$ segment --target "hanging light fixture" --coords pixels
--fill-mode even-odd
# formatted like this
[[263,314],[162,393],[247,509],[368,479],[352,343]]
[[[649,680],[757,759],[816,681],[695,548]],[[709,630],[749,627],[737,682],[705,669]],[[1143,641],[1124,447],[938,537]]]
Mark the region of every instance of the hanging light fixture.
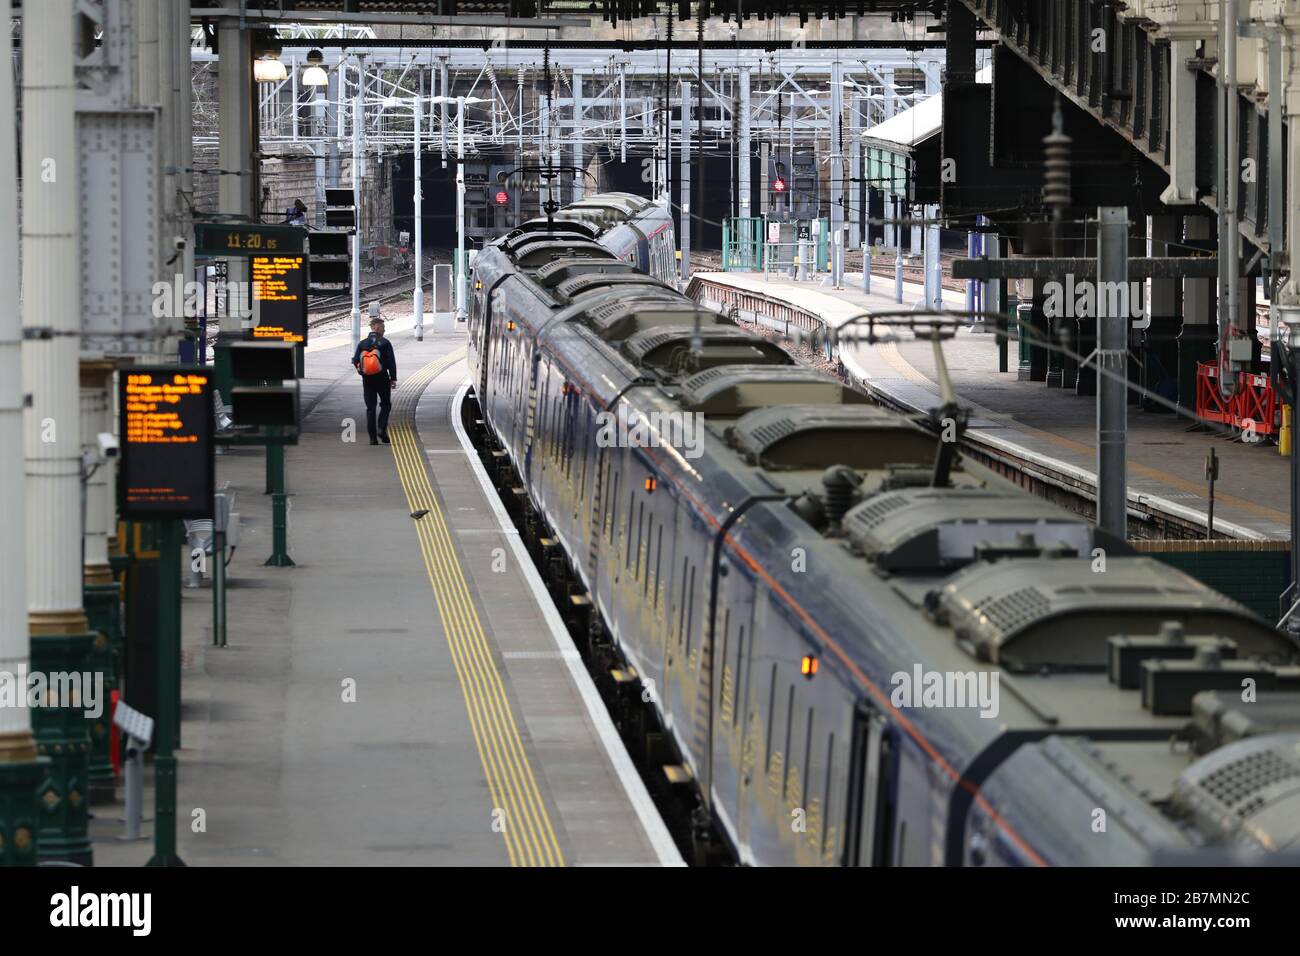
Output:
[[256,82],[278,82],[287,79],[287,70],[282,61],[275,54],[269,54],[254,61],[254,78]]
[[318,49],[313,49],[308,54],[306,60],[308,65],[304,70],[301,77],[302,85],[310,87],[320,87],[329,85],[327,72],[322,65],[324,61],[323,53]]

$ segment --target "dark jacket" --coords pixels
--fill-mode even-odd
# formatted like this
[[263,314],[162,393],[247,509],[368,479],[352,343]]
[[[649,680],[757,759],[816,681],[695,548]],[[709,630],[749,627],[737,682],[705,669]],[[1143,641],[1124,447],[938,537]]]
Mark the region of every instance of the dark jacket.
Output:
[[[379,341],[378,348],[382,367],[387,373],[390,379],[396,381],[397,375],[394,352],[391,342],[386,337]],[[354,353],[353,364],[359,369],[362,353],[372,347],[376,337],[374,332],[362,339]]]

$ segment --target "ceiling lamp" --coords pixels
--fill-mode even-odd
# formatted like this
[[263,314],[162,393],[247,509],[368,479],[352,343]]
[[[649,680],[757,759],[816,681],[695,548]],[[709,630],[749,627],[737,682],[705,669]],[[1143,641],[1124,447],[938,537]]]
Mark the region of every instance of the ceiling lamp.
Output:
[[278,82],[287,79],[287,71],[282,61],[272,54],[254,61],[254,79],[258,82]]
[[316,48],[308,53],[306,60],[308,65],[302,73],[301,80],[304,86],[319,87],[328,85],[328,76],[326,71],[323,67],[324,58],[322,52]]

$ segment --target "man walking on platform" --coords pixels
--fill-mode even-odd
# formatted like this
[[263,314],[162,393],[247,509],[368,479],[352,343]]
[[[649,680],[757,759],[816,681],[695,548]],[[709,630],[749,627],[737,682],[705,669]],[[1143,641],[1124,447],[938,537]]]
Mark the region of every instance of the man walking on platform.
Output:
[[[394,351],[390,341],[384,337],[385,326],[382,318],[376,317],[370,321],[371,334],[360,342],[354,354],[353,363],[362,379],[367,425],[371,445],[389,442],[387,428],[391,405],[391,389],[396,386],[397,376]],[[378,423],[376,421],[376,401],[379,405]]]

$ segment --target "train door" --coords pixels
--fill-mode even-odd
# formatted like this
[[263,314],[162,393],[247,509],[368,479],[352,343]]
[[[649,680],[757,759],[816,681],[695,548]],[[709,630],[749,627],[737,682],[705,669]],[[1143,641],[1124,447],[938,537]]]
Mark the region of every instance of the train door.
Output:
[[601,539],[604,534],[604,516],[610,491],[608,487],[609,447],[599,444],[593,458],[595,470],[588,534],[587,575],[593,601],[598,597],[599,589],[598,573],[601,550]]
[[744,804],[747,796],[742,782],[748,770],[744,767],[744,736],[747,722],[746,679],[754,636],[754,601],[759,582],[741,573],[724,553],[719,577],[714,583],[718,590],[713,630],[714,640],[706,655],[709,665],[707,678],[711,684],[712,706],[709,713],[710,731],[709,784],[736,825],[738,838],[742,838],[741,815],[748,817]]
[[855,707],[850,745],[849,782],[843,861],[846,866],[890,866],[896,788],[892,742],[885,719],[871,700],[863,699]]
[[470,342],[473,348],[476,344],[480,353],[477,358],[479,363],[480,374],[476,389],[481,409],[486,410],[486,400],[491,333],[491,303],[488,289],[479,289],[475,294],[471,317]]
[[[539,378],[541,374],[541,349],[535,346],[527,357],[528,365],[528,380],[527,389],[521,388],[521,396],[527,395],[527,403],[522,415],[525,426],[522,444],[522,477],[526,485],[532,481],[532,459],[536,439]],[[516,408],[516,415],[521,411]]]

